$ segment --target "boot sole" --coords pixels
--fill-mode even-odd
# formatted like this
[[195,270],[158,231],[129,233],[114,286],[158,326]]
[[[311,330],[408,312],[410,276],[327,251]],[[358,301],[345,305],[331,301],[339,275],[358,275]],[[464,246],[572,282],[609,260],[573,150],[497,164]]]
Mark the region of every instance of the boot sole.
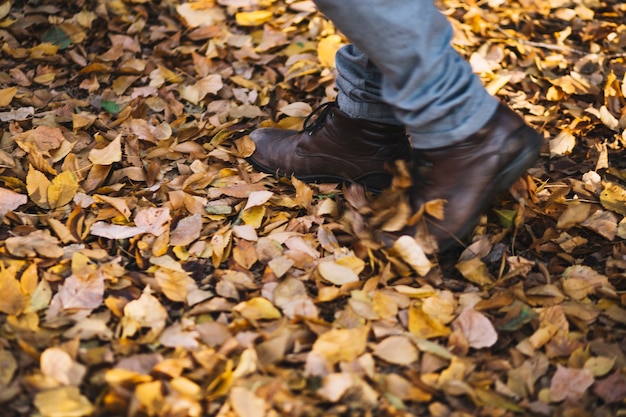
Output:
[[[252,156],[246,159],[257,171],[275,175],[280,178],[289,178],[293,175],[298,179],[307,183],[330,183],[351,184],[355,184],[363,186],[369,191],[370,191],[377,195],[390,186],[392,178],[391,174],[381,173],[366,174],[355,179],[349,179],[342,177],[330,175],[300,175],[286,174],[278,170],[273,170],[256,161]],[[387,176],[388,179],[381,180],[380,178],[375,177]]]

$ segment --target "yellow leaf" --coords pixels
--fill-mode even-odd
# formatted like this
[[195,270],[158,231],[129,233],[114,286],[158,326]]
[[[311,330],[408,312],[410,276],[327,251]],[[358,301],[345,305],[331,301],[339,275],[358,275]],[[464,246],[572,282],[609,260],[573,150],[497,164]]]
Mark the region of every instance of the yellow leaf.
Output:
[[318,337],[313,346],[312,351],[324,357],[330,364],[334,364],[340,361],[344,361],[348,362],[354,360],[364,352],[366,348],[366,343],[370,328],[369,326],[362,326],[350,329],[332,329]]
[[607,181],[602,183],[604,188],[600,195],[600,202],[604,208],[622,215],[626,215],[626,188],[616,183]]
[[37,263],[31,263],[23,272],[20,278],[20,283],[23,293],[29,295],[33,293],[36,289],[38,285],[38,280],[39,280],[37,267]]
[[431,317],[423,311],[423,309],[418,305],[412,305],[409,309],[409,320],[408,327],[410,332],[419,337],[427,339],[443,336],[448,336],[450,333],[450,329],[439,321]]
[[601,377],[609,373],[613,368],[617,359],[614,357],[611,358],[603,356],[589,358],[584,364],[584,368],[588,370],[596,377]]
[[86,112],[72,114],[72,123],[73,131],[76,132],[81,129],[86,128],[92,125],[95,121],[97,117],[96,115],[91,113]]
[[81,394],[79,388],[74,386],[58,388],[37,393],[34,399],[34,403],[41,414],[45,417],[78,417],[90,415],[94,412],[94,407],[86,397]]
[[474,283],[483,286],[492,285],[495,281],[491,276],[485,263],[478,257],[474,257],[467,260],[462,261],[455,265],[457,269],[465,278]]
[[185,302],[189,291],[197,288],[195,281],[185,272],[181,272],[170,270],[160,269],[154,272],[155,278],[161,290],[167,298],[175,302]]
[[79,186],[76,176],[70,171],[64,171],[53,179],[47,190],[47,197],[50,208],[56,208],[61,207],[69,203],[74,198]]
[[243,222],[247,225],[251,226],[255,229],[258,229],[261,225],[266,212],[266,206],[254,206],[244,211],[241,218]]
[[342,38],[338,35],[334,34],[321,39],[318,45],[317,51],[319,60],[322,66],[332,68],[334,68],[335,64],[335,56],[337,51],[342,45]]
[[116,162],[120,162],[122,158],[121,141],[121,135],[118,135],[113,141],[103,148],[99,149],[92,149],[89,153],[88,159],[94,164],[99,165],[110,165]]
[[8,88],[0,89],[0,107],[4,107],[9,106],[12,100],[15,96],[17,92],[17,87],[10,87]]
[[26,306],[28,301],[27,297],[23,294],[20,283],[15,276],[15,271],[13,268],[3,269],[0,272],[0,294],[3,294],[0,298],[0,312],[1,312],[11,315],[15,315],[21,312]]
[[257,26],[270,21],[273,17],[273,12],[266,10],[258,10],[260,11],[244,12],[240,12],[235,14],[236,21],[239,26]]
[[47,194],[48,196],[47,190],[51,183],[48,179],[42,172],[38,171],[31,166],[30,165],[26,180],[26,186],[29,197],[34,203],[43,208],[49,208]]
[[164,397],[163,393],[162,382],[157,380],[158,381],[151,381],[139,384],[135,389],[135,395],[140,404],[144,407],[149,415],[158,415],[160,410],[164,403]]
[[234,307],[234,311],[238,312],[245,318],[253,321],[267,319],[277,319],[281,317],[281,314],[268,299],[261,297],[255,297],[251,299],[243,302]]

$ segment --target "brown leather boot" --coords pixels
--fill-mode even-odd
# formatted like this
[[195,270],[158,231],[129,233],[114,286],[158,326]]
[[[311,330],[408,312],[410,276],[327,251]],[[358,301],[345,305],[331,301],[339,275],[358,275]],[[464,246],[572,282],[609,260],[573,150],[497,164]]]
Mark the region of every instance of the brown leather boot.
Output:
[[[426,202],[441,199],[445,200],[443,221],[426,216],[425,225],[430,235],[436,239],[440,251],[445,250],[471,233],[481,213],[497,194],[508,189],[537,159],[543,142],[543,137],[526,124],[522,118],[504,104],[500,104],[495,114],[483,128],[460,143],[448,147],[413,151],[413,173],[414,185],[411,190],[411,202],[415,211]],[[407,228],[395,236],[387,235],[381,237],[389,245],[396,238],[403,234],[415,235],[416,228]]]
[[[353,182],[361,184],[373,191],[380,191],[390,186],[392,175],[386,166],[401,158],[410,159],[410,144],[404,127],[351,118],[339,109],[335,103],[328,103],[319,107],[304,121],[304,130],[300,131],[272,128],[260,128],[249,134],[257,148],[249,160],[254,167],[260,171],[287,177],[293,175],[304,182]],[[318,112],[319,116],[311,123],[311,118]]]

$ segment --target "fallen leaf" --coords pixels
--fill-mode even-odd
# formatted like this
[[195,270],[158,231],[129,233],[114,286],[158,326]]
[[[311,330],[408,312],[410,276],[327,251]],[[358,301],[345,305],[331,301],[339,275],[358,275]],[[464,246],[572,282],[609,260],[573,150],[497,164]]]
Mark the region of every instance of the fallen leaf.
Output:
[[418,351],[414,344],[410,340],[403,336],[391,336],[384,339],[373,347],[373,354],[389,363],[400,365],[408,365],[418,360]]
[[421,276],[425,276],[429,272],[432,267],[432,264],[425,254],[423,250],[416,240],[407,235],[403,235],[394,242],[393,249],[398,252],[402,259]]
[[122,158],[121,139],[121,135],[118,135],[116,138],[104,147],[99,149],[92,149],[89,153],[88,157],[91,162],[96,165],[110,165],[116,162],[120,162]]
[[57,208],[65,206],[72,201],[79,188],[78,180],[74,174],[70,171],[64,171],[53,179],[47,188],[47,201],[50,208]]
[[36,230],[28,235],[11,237],[6,239],[5,244],[8,252],[14,256],[28,258],[32,257],[57,258],[63,256],[64,252],[60,246],[60,241],[56,238],[50,235],[47,231],[41,230]]
[[323,261],[318,266],[318,271],[321,277],[328,282],[340,286],[349,283],[359,281],[358,275],[351,269],[345,266],[339,265],[338,263],[330,261]]
[[479,349],[493,346],[497,341],[498,335],[491,321],[483,314],[471,308],[465,308],[452,324],[454,329],[459,329],[468,341],[470,347],[477,349]]
[[87,397],[82,395],[78,387],[68,386],[49,390],[37,393],[34,398],[34,403],[41,414],[45,417],[79,417],[91,415],[95,409]]
[[245,318],[253,321],[269,319],[276,319],[281,317],[281,313],[276,309],[270,301],[262,297],[255,297],[241,303],[234,307],[234,310],[240,314]]
[[5,216],[9,212],[16,209],[20,206],[27,203],[28,199],[27,195],[20,194],[8,189],[4,188],[0,188],[0,218]]
[[85,366],[77,362],[66,352],[60,348],[52,347],[47,349],[42,353],[40,358],[41,370],[43,374],[55,380],[62,385],[79,386],[88,369]]

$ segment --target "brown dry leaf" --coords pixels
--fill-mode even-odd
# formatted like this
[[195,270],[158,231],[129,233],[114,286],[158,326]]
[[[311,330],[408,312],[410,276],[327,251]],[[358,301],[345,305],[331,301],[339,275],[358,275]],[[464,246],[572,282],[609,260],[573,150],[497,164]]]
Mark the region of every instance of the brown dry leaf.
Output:
[[471,282],[483,286],[489,286],[495,284],[494,278],[490,274],[485,263],[479,257],[475,257],[459,262],[455,266],[463,276]]
[[585,203],[575,203],[569,205],[559,217],[557,224],[557,229],[568,229],[586,220],[589,216],[592,205]]
[[0,350],[0,387],[7,387],[13,379],[15,373],[18,368],[18,364],[11,352],[6,350]]
[[313,110],[309,103],[303,102],[294,102],[286,105],[280,108],[279,111],[284,114],[288,116],[295,117],[304,118],[310,114]]
[[62,385],[79,386],[88,369],[85,366],[77,362],[65,351],[59,348],[52,347],[47,349],[41,354],[40,361],[41,370],[44,375],[53,379]]
[[189,294],[197,288],[197,284],[185,271],[168,269],[164,268],[159,268],[154,273],[155,280],[158,284],[160,289],[167,298],[175,302],[186,302]]
[[4,217],[7,213],[18,208],[20,206],[27,203],[28,199],[27,195],[20,194],[8,189],[4,188],[0,188],[0,218]]
[[229,402],[238,417],[262,417],[266,415],[266,404],[265,400],[246,388],[242,387],[233,387],[229,396]]
[[242,209],[245,211],[253,207],[260,206],[266,203],[274,194],[273,192],[269,191],[252,191],[249,195],[245,207]]
[[318,309],[311,298],[307,293],[305,285],[300,280],[293,278],[286,278],[277,285],[273,293],[273,300],[275,305],[280,308],[285,316],[289,318],[301,317],[310,318],[317,318],[319,313]]
[[215,94],[221,90],[223,86],[222,77],[218,74],[210,74],[192,85],[188,85],[181,87],[180,92],[181,98],[182,98],[194,104],[198,104],[202,100],[209,94]]
[[92,149],[89,153],[89,159],[93,164],[98,165],[102,165],[106,166],[122,160],[121,135],[118,135],[114,140],[104,147],[99,149]]
[[194,214],[179,221],[175,229],[170,233],[170,244],[177,246],[185,246],[190,244],[199,238],[202,230],[202,217],[198,214]]
[[483,314],[471,308],[465,308],[452,324],[453,329],[457,329],[460,330],[467,340],[470,347],[477,349],[479,349],[493,346],[497,341],[498,337],[496,330],[490,320]]
[[626,376],[620,371],[616,371],[608,377],[595,383],[592,391],[608,404],[623,403],[624,398],[626,398]]
[[415,345],[405,336],[391,336],[384,339],[373,347],[372,352],[374,355],[389,363],[400,365],[408,365],[418,360],[418,351]]
[[563,282],[563,289],[566,294],[576,300],[581,300],[591,294],[595,293],[596,289],[600,287],[607,287],[610,285],[607,277],[598,273],[588,266],[580,265],[576,265],[567,268],[562,274]]
[[338,402],[348,390],[359,392],[359,399],[368,409],[376,404],[378,400],[378,395],[364,380],[354,373],[342,372],[340,373],[333,373],[325,376],[322,381],[322,386],[317,392],[331,402]]
[[113,207],[128,220],[130,220],[131,210],[128,205],[128,202],[126,198],[106,196],[107,195],[94,195],[94,199],[97,201],[102,201],[112,206]]
[[223,10],[215,5],[215,0],[198,0],[192,2],[184,3],[176,6],[176,10],[188,27],[193,28],[205,26],[210,26],[225,19],[225,15]]
[[99,271],[92,271],[88,273],[72,274],[64,280],[62,288],[56,294],[64,309],[96,309],[102,305],[105,288],[105,279],[104,274]]
[[195,350],[200,346],[198,340],[199,334],[188,320],[185,320],[186,324],[178,322],[164,329],[159,338],[159,342],[168,347],[177,348],[182,348],[190,350]]
[[585,360],[584,368],[589,370],[594,377],[602,377],[608,374],[615,366],[616,358],[610,358],[603,356],[589,358],[586,362]]
[[591,372],[587,369],[580,369],[570,368],[558,365],[556,371],[551,380],[550,389],[550,400],[556,402],[566,400],[575,402],[594,384],[594,378]]
[[89,234],[115,240],[120,239],[127,239],[147,232],[145,229],[141,227],[119,225],[102,222],[95,222],[90,226]]
[[317,269],[321,277],[326,281],[339,286],[350,283],[359,281],[358,275],[351,269],[347,267],[331,261],[323,261],[318,265]]
[[50,127],[42,125],[23,133],[19,133],[13,136],[13,140],[26,152],[31,152],[34,148],[46,156],[49,151],[59,148],[65,140],[61,130],[56,127]]
[[583,221],[581,225],[590,229],[609,240],[613,241],[618,232],[617,218],[615,214],[609,211],[597,210],[588,218]]
[[421,276],[425,276],[429,272],[433,265],[425,255],[424,251],[415,239],[407,235],[403,235],[394,242],[393,248],[407,264]]
[[167,312],[160,302],[151,293],[150,287],[146,286],[140,297],[136,300],[131,301],[123,307],[124,315],[122,322],[122,337],[132,337],[143,328],[151,329],[144,337],[147,341],[154,340],[161,332],[165,327],[168,316]]
[[138,210],[133,219],[136,227],[142,230],[146,233],[150,233],[156,236],[160,236],[168,230],[169,230],[169,223],[171,220],[171,216],[169,208],[165,207],[161,208],[151,207],[146,207]]
[[58,239],[50,235],[47,231],[41,230],[36,230],[28,235],[11,237],[6,239],[5,244],[8,251],[11,255],[18,257],[23,257],[27,258],[31,257],[58,258],[64,255],[63,249],[59,246],[60,243]]

